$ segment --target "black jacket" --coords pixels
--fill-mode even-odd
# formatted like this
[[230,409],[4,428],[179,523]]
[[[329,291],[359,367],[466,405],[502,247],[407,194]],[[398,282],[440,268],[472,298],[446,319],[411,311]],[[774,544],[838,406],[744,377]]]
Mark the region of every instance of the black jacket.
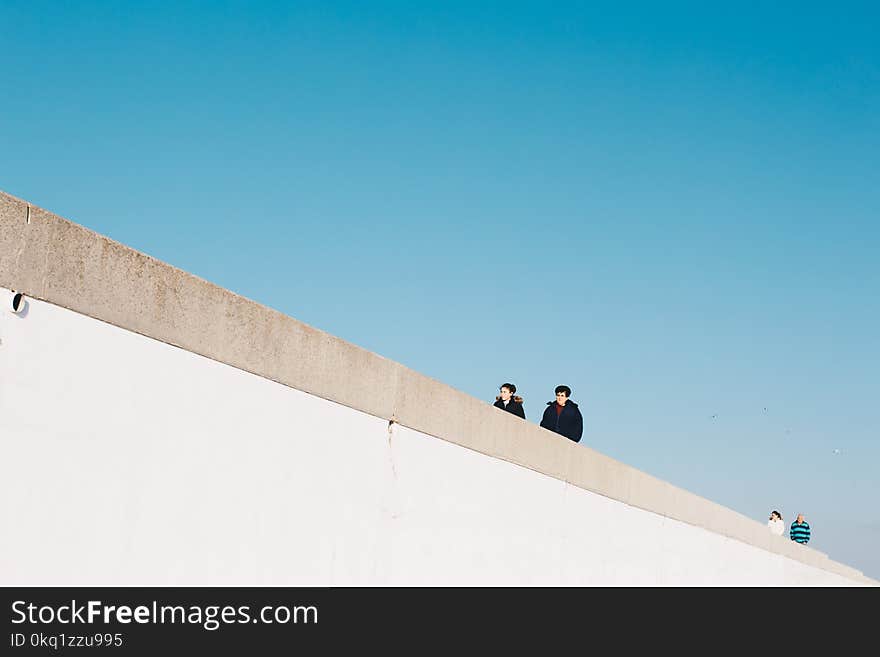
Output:
[[518,396],[512,396],[506,408],[499,395],[497,396],[494,405],[496,407],[514,414],[524,419],[525,419],[525,413],[522,405],[523,399]]
[[582,436],[583,430],[583,419],[577,404],[568,399],[561,413],[557,417],[556,405],[555,401],[548,402],[547,408],[545,409],[540,426],[565,436],[575,442],[579,442]]

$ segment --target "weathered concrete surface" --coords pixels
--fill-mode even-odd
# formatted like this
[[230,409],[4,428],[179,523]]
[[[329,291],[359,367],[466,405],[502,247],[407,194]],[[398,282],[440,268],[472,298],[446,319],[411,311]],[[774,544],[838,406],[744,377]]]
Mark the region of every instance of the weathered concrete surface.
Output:
[[706,529],[861,582],[877,584],[854,569],[831,560],[819,551],[770,536],[765,525],[559,436],[389,360],[175,268],[35,206],[0,192],[0,285],[233,366],[286,385],[457,444],[490,456],[509,461],[627,504]]

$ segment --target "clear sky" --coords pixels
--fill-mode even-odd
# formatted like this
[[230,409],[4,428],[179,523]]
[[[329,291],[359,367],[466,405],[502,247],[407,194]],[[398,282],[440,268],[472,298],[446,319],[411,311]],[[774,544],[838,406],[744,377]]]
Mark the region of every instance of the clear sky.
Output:
[[813,529],[812,547],[880,579],[880,437],[877,404],[880,387],[880,264],[880,6],[875,2],[660,3],[472,2],[46,2],[0,1],[0,189],[489,402],[505,380],[517,384],[529,421],[536,423],[556,384],[568,384],[586,419],[582,444],[765,523],[771,509],[781,510],[787,526],[801,510]]

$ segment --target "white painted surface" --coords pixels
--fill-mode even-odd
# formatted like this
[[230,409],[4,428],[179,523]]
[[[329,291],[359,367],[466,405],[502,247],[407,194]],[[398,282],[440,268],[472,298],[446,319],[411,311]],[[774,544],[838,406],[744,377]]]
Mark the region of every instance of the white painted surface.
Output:
[[564,482],[400,426],[388,433],[388,422],[49,304],[30,300],[24,313],[11,314],[11,292],[0,288],[0,527],[0,585],[629,585],[855,585],[851,579],[569,485]]

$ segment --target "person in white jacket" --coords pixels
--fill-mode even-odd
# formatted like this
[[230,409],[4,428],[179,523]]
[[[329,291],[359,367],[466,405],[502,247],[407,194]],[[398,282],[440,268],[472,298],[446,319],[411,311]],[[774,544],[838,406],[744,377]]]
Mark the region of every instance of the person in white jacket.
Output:
[[783,519],[781,515],[778,511],[775,510],[771,512],[767,525],[772,534],[780,536],[783,534],[785,527]]

